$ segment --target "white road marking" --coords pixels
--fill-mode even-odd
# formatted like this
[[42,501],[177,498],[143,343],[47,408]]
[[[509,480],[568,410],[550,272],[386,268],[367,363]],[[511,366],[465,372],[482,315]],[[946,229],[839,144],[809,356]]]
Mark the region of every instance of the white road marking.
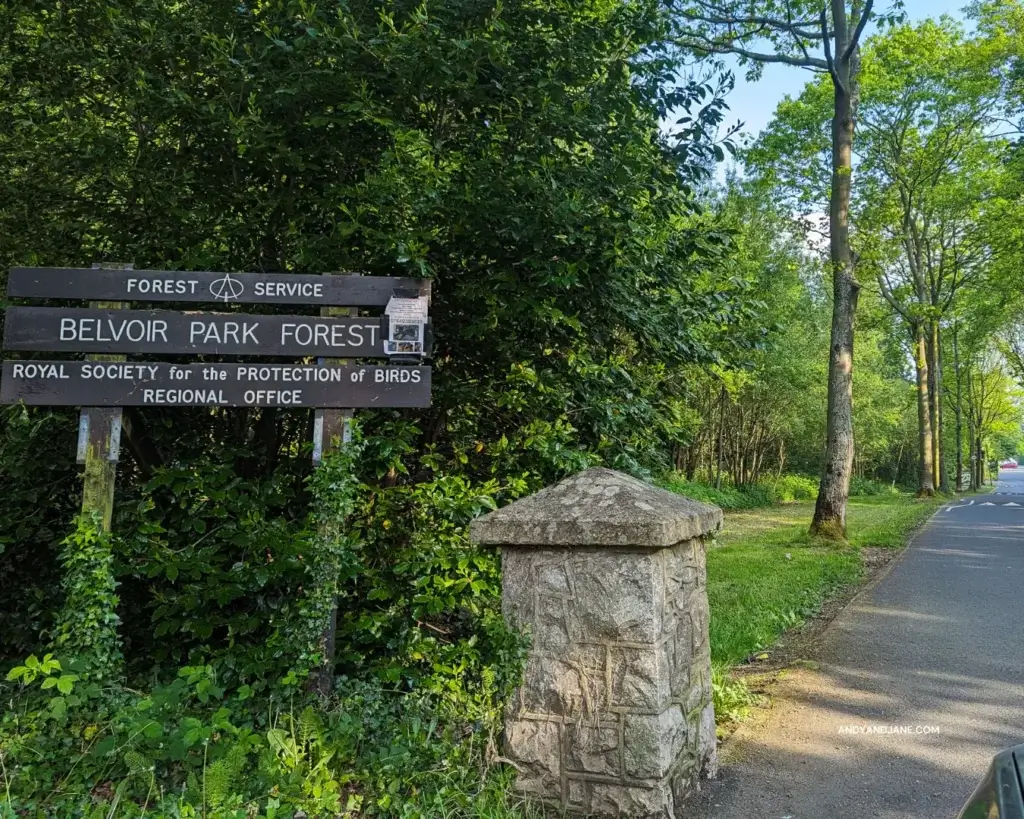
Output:
[[979,505],[983,506],[996,506],[996,504],[990,502],[986,502]]
[[1006,506],[1018,507],[1021,505],[1012,501],[1005,504],[1003,505]]

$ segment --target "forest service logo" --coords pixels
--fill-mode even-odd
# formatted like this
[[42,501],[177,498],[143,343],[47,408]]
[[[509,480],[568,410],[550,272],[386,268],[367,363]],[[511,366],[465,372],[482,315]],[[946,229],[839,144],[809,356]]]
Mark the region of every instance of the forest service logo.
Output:
[[218,279],[211,283],[210,288],[211,295],[217,300],[226,302],[238,299],[244,291],[244,285],[238,280],[234,278],[227,272],[222,278]]

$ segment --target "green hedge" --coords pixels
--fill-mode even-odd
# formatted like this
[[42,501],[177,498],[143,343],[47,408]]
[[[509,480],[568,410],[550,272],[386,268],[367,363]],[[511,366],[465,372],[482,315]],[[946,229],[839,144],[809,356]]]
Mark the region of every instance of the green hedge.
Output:
[[[791,474],[766,480],[754,485],[739,487],[724,483],[720,490],[706,483],[686,480],[681,474],[673,473],[658,482],[662,487],[695,500],[714,504],[726,510],[735,510],[757,508],[798,501],[816,500],[819,479],[804,475]],[[899,495],[900,491],[887,482],[857,477],[851,480],[850,496],[854,497]]]
[[696,500],[714,504],[726,510],[749,509],[802,500],[813,500],[817,494],[817,481],[806,476],[789,475],[752,485],[741,487],[724,484],[720,490],[710,485],[695,481],[687,481],[682,475],[672,474],[660,481],[660,485],[669,490]]

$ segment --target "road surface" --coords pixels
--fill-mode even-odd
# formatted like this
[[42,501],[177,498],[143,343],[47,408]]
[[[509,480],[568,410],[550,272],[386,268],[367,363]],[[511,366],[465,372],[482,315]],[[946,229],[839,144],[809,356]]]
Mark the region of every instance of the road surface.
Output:
[[917,535],[908,551],[882,580],[856,598],[819,639],[812,667],[793,669],[778,683],[769,714],[739,730],[730,742],[721,778],[698,796],[681,819],[953,819],[980,780],[994,753],[1024,741],[1024,469],[1002,471],[995,493],[951,502]]

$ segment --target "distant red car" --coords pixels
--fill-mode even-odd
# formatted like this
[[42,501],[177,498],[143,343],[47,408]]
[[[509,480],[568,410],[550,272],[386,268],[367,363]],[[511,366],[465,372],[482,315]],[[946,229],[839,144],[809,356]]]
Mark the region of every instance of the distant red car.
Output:
[[1018,461],[1011,459],[1000,463],[1000,469],[1014,469],[1018,468]]

